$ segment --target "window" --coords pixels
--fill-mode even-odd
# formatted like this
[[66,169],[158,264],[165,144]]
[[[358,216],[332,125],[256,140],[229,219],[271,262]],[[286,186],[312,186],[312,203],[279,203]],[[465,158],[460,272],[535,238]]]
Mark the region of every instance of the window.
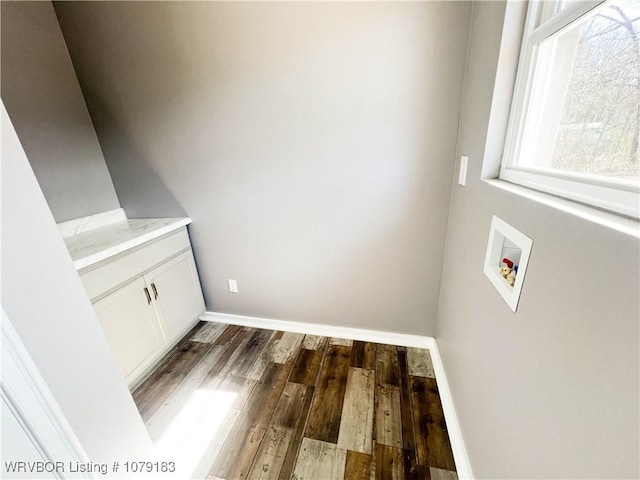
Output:
[[639,147],[640,125],[640,0],[566,1],[531,1],[528,9],[500,178],[510,182],[636,218],[640,217],[640,170]]

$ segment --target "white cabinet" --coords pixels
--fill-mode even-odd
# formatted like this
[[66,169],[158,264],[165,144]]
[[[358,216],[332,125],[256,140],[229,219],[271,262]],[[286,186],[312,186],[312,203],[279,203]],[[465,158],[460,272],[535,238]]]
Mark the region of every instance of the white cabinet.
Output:
[[146,285],[143,277],[138,279],[119,289],[94,304],[95,310],[121,370],[128,384],[132,383],[155,359],[165,346],[165,342],[161,332],[155,311],[145,292]]
[[186,229],[177,231],[79,272],[127,384],[132,387],[139,383],[150,371],[158,360],[177,343],[180,339],[198,320],[205,307],[197,272]]
[[177,257],[164,263],[143,277],[149,286],[156,310],[166,339],[169,340],[181,335],[189,328],[192,320],[200,315],[204,309],[203,301],[194,261],[191,252],[185,252]]

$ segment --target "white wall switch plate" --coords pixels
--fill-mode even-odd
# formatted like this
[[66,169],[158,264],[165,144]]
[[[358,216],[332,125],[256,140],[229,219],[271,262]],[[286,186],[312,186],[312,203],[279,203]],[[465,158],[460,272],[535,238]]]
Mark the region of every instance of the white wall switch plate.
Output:
[[459,175],[458,182],[461,186],[465,186],[466,184],[467,169],[468,161],[468,156],[461,156],[460,158],[460,162]]
[[228,281],[229,291],[232,293],[238,293],[238,288],[236,280],[230,279],[228,279]]

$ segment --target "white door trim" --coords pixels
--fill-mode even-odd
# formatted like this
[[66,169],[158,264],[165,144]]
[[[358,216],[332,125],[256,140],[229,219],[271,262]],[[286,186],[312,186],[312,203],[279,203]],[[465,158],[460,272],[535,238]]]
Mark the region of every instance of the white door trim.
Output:
[[[70,463],[90,463],[88,457],[30,356],[3,309],[0,325],[2,372],[0,386],[2,399],[14,415],[26,434],[42,457],[51,462],[63,462],[66,468],[54,474],[60,478],[79,478],[67,471]],[[83,478],[98,478],[95,474],[84,472]],[[3,458],[3,461],[20,460],[28,461],[30,459],[13,459]],[[6,467],[3,462],[2,471]]]

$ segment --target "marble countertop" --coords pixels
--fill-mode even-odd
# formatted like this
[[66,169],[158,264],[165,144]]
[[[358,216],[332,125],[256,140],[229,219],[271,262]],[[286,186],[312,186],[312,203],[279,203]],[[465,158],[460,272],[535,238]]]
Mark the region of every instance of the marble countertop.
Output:
[[63,239],[69,251],[75,267],[78,270],[151,240],[191,223],[191,218],[152,218],[148,219],[126,219],[64,237]]

